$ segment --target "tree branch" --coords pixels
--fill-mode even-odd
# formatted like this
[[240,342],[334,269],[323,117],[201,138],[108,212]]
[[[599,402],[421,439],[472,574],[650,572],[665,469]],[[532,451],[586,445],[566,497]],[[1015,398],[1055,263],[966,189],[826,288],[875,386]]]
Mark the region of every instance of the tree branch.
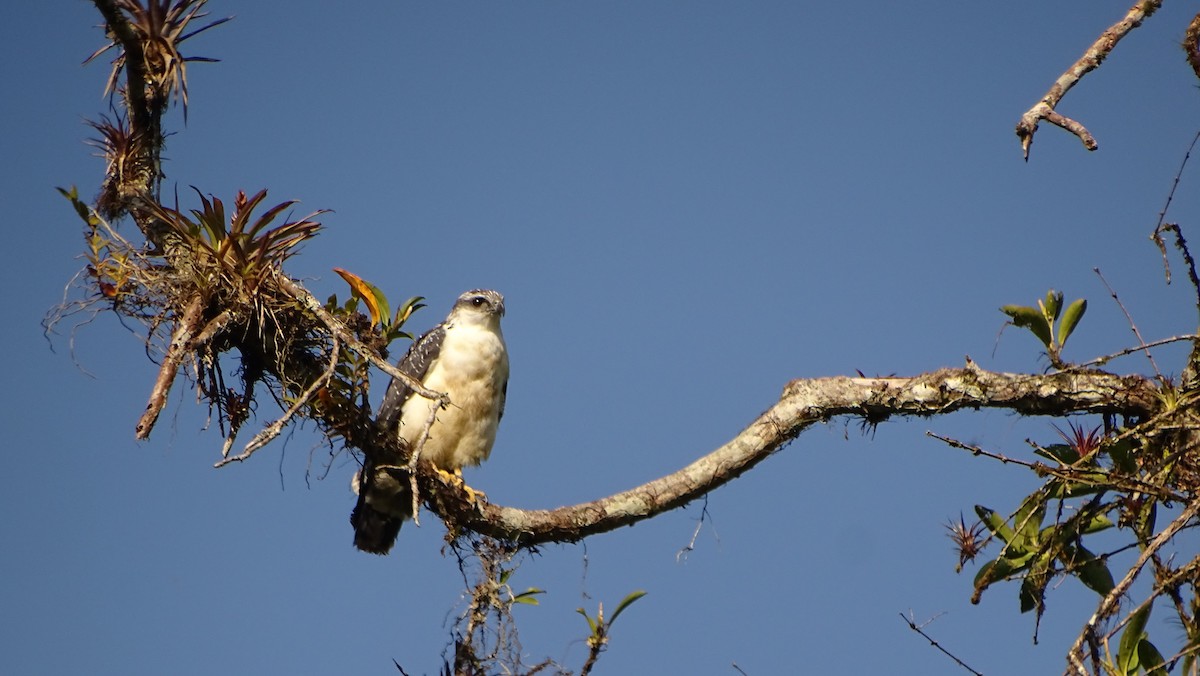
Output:
[[1116,611],[1119,606],[1121,597],[1125,594],[1144,566],[1157,551],[1173,538],[1175,534],[1200,513],[1200,500],[1193,500],[1182,513],[1157,535],[1152,541],[1148,543],[1135,564],[1131,567],[1122,580],[1103,598],[1094,614],[1089,620],[1069,651],[1068,658],[1069,667],[1067,673],[1087,674],[1083,653],[1083,644],[1094,635],[1097,625]]
[[193,337],[200,328],[201,316],[204,306],[200,297],[194,296],[178,321],[145,410],[135,428],[135,439],[144,440],[148,437],[167,400],[168,395],[184,356],[193,344]]
[[109,31],[124,51],[125,57],[124,65],[127,80],[126,93],[127,108],[130,114],[130,123],[133,130],[148,131],[158,128],[157,115],[153,114],[145,96],[147,79],[146,62],[141,39],[122,12],[115,0],[92,0],[102,15]]
[[1139,376],[1119,376],[1099,371],[1077,370],[1045,375],[1010,374],[985,371],[969,361],[965,368],[945,369],[909,378],[858,378],[840,377],[791,381],[780,400],[729,442],[676,472],[621,493],[590,502],[548,510],[525,510],[482,503],[477,508],[465,495],[443,483],[437,492],[439,496],[454,495],[454,500],[430,500],[430,507],[453,529],[464,529],[530,546],[548,542],[567,542],[632,524],[684,505],[741,475],[814,425],[845,415],[861,417],[873,425],[894,415],[928,416],[945,414],[964,409],[1003,408],[1025,415],[1060,415],[1079,412],[1119,414],[1134,417],[1149,416],[1158,404],[1154,382]]
[[1041,120],[1046,120],[1076,135],[1088,150],[1096,150],[1098,145],[1095,139],[1081,123],[1060,114],[1055,109],[1067,92],[1081,80],[1084,75],[1098,67],[1111,52],[1119,41],[1161,7],[1162,0],[1139,0],[1128,11],[1126,16],[1103,32],[1078,60],[1059,77],[1039,102],[1023,114],[1016,127],[1016,133],[1020,140],[1024,157],[1027,161],[1034,134]]

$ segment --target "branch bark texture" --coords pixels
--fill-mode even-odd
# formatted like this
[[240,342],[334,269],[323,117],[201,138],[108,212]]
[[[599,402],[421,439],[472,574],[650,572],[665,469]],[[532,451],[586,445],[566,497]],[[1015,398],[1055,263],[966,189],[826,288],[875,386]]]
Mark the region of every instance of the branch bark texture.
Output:
[[484,504],[476,511],[464,500],[431,504],[436,513],[453,526],[531,546],[542,543],[572,541],[641,521],[685,504],[738,477],[818,423],[842,416],[855,416],[873,424],[895,416],[935,416],[964,409],[1003,408],[1025,415],[1060,415],[1077,412],[1118,414],[1140,418],[1152,414],[1158,402],[1155,383],[1140,376],[1120,376],[1093,370],[1069,371],[1047,375],[1029,375],[989,372],[969,362],[965,368],[945,369],[913,377],[865,378],[836,377],[789,382],[779,401],[730,441],[678,471],[635,488],[591,502],[549,510],[527,510]]
[[1076,135],[1088,150],[1097,150],[1098,143],[1084,125],[1057,112],[1056,107],[1069,90],[1079,82],[1084,75],[1098,67],[1115,47],[1117,43],[1162,6],[1162,0],[1140,0],[1131,7],[1123,18],[1103,32],[1081,57],[1060,76],[1038,103],[1023,114],[1016,127],[1016,133],[1020,140],[1024,156],[1027,161],[1034,135],[1041,120],[1046,120]]

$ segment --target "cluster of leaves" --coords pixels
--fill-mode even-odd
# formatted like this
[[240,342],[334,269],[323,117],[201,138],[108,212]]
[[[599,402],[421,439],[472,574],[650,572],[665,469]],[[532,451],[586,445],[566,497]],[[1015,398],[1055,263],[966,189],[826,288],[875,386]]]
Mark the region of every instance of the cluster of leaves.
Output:
[[[352,293],[341,303],[335,293],[328,297],[324,307],[330,315],[350,328],[364,344],[385,356],[391,343],[396,340],[412,340],[413,336],[404,330],[405,324],[417,310],[425,307],[420,296],[411,297],[391,313],[389,300],[379,288],[351,272],[338,268],[333,268],[349,285]],[[354,418],[365,408],[370,408],[369,395],[371,364],[367,356],[345,345],[340,345],[333,377],[317,394],[314,411],[318,419],[335,423],[331,425],[322,424],[330,438],[344,436],[338,430],[354,424]],[[360,304],[366,306],[368,314],[364,315],[359,309]]]
[[424,297],[418,296],[411,297],[397,308],[395,314],[391,313],[389,300],[379,288],[355,274],[341,268],[334,268],[335,272],[345,280],[351,289],[351,296],[344,305],[338,306],[336,294],[328,299],[326,306],[330,312],[348,314],[357,313],[357,306],[360,301],[366,306],[372,326],[378,327],[385,345],[401,338],[410,340],[414,337],[403,330],[404,325],[414,312],[426,306],[423,302]]
[[121,298],[133,292],[136,285],[136,266],[133,260],[135,253],[120,236],[106,227],[107,225],[95,211],[80,199],[76,188],[65,189],[60,187],[57,191],[70,202],[76,213],[85,225],[85,238],[87,249],[84,255],[87,262],[86,274],[95,284],[98,291],[97,297],[119,302]]
[[150,209],[159,220],[171,229],[173,237],[168,240],[188,248],[187,263],[194,269],[189,280],[196,290],[205,290],[216,287],[231,287],[253,294],[271,271],[278,270],[284,261],[296,252],[296,247],[315,236],[322,225],[313,219],[327,211],[320,210],[298,220],[290,220],[275,227],[269,227],[281,213],[295,204],[295,200],[285,201],[256,216],[254,211],[266,197],[268,191],[262,190],[249,198],[242,190],[235,196],[232,213],[227,216],[224,203],[218,198],[204,195],[193,187],[202,202],[202,209],[190,209],[191,218],[177,209],[155,204],[150,205]]
[[[1103,471],[1095,469],[1096,479],[1072,481],[1056,476],[1025,499],[1010,519],[986,507],[977,505],[975,509],[982,523],[993,536],[1004,543],[999,556],[981,567],[975,578],[972,602],[978,602],[984,590],[995,582],[1021,575],[1020,606],[1022,613],[1037,609],[1039,617],[1045,609],[1044,597],[1047,584],[1057,574],[1068,574],[1076,577],[1086,586],[1102,596],[1108,594],[1114,587],[1113,577],[1105,562],[1081,544],[1083,537],[1114,527],[1114,522],[1106,515],[1117,506],[1094,498],[1085,502],[1064,519],[1056,519],[1051,525],[1044,525],[1051,501],[1057,501],[1057,515],[1067,514],[1065,499],[1102,491]],[[1065,444],[1035,451],[1047,458],[1059,457],[1063,467],[1075,467],[1074,463],[1063,461],[1078,453]]]
[[1045,301],[1038,299],[1037,307],[1014,305],[1006,305],[1001,308],[1002,312],[1009,316],[1012,324],[1027,329],[1041,341],[1052,365],[1056,368],[1061,369],[1067,367],[1061,358],[1062,349],[1086,311],[1088,303],[1083,299],[1077,299],[1063,309],[1063,293],[1052,289],[1046,293]]
[[[974,579],[973,603],[978,603],[984,590],[1001,581],[1021,580],[1018,595],[1021,612],[1036,611],[1038,624],[1046,608],[1046,591],[1058,577],[1074,578],[1103,599],[1114,593],[1114,577],[1109,567],[1111,557],[1131,548],[1144,552],[1158,532],[1158,508],[1187,500],[1187,495],[1178,492],[1178,470],[1186,470],[1178,457],[1139,433],[1136,425],[1120,430],[1109,424],[1106,433],[1068,422],[1068,431],[1057,430],[1062,442],[1034,448],[1034,452],[1047,462],[1023,463],[1046,481],[1008,517],[978,504],[975,509],[981,524],[975,528],[951,526],[962,559],[972,558],[984,548],[976,539],[985,528],[991,540],[1003,543],[998,555],[981,566]],[[1112,673],[1132,676],[1142,670],[1148,674],[1165,674],[1168,663],[1144,629],[1153,605],[1153,596],[1128,618],[1116,655],[1109,653],[1108,642],[1104,641],[1104,666]],[[1186,627],[1195,625],[1196,615],[1184,608],[1176,581],[1171,589],[1161,581],[1170,575],[1166,566],[1160,567],[1158,593],[1167,593],[1175,599],[1180,622]],[[1109,549],[1097,555],[1085,542],[1101,542],[1093,536],[1113,528],[1132,537],[1104,539]],[[1188,644],[1177,658],[1186,661],[1185,672],[1189,674],[1200,635],[1189,632]]]

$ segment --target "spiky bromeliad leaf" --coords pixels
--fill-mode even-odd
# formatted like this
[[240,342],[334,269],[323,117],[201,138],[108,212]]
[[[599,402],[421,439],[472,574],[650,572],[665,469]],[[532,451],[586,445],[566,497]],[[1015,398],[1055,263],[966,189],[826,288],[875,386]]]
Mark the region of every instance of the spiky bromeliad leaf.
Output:
[[[125,17],[129,25],[141,43],[144,54],[143,61],[154,69],[147,73],[149,81],[157,83],[157,95],[164,98],[173,94],[182,104],[186,122],[188,99],[186,69],[186,62],[214,62],[218,59],[196,56],[184,57],[179,50],[179,45],[191,37],[231,20],[232,16],[214,20],[195,30],[187,30],[193,21],[208,16],[202,9],[207,0],[126,0],[116,0],[114,4]],[[123,49],[114,59],[104,93],[116,92],[121,73],[127,61]],[[94,51],[83,63],[89,62],[120,44],[115,40]]]

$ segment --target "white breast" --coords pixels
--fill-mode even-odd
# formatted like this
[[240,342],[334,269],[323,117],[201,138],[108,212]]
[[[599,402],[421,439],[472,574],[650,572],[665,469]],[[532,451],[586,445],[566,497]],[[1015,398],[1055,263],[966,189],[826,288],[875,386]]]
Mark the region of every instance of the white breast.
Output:
[[[465,323],[448,327],[438,357],[423,381],[427,388],[450,395],[451,404],[447,409],[439,410],[421,455],[441,469],[452,471],[466,466],[477,465],[488,457],[495,441],[509,368],[505,343],[497,325],[493,327],[474,323]],[[398,434],[411,444],[415,444],[435,404],[427,399],[414,395],[404,405]]]

